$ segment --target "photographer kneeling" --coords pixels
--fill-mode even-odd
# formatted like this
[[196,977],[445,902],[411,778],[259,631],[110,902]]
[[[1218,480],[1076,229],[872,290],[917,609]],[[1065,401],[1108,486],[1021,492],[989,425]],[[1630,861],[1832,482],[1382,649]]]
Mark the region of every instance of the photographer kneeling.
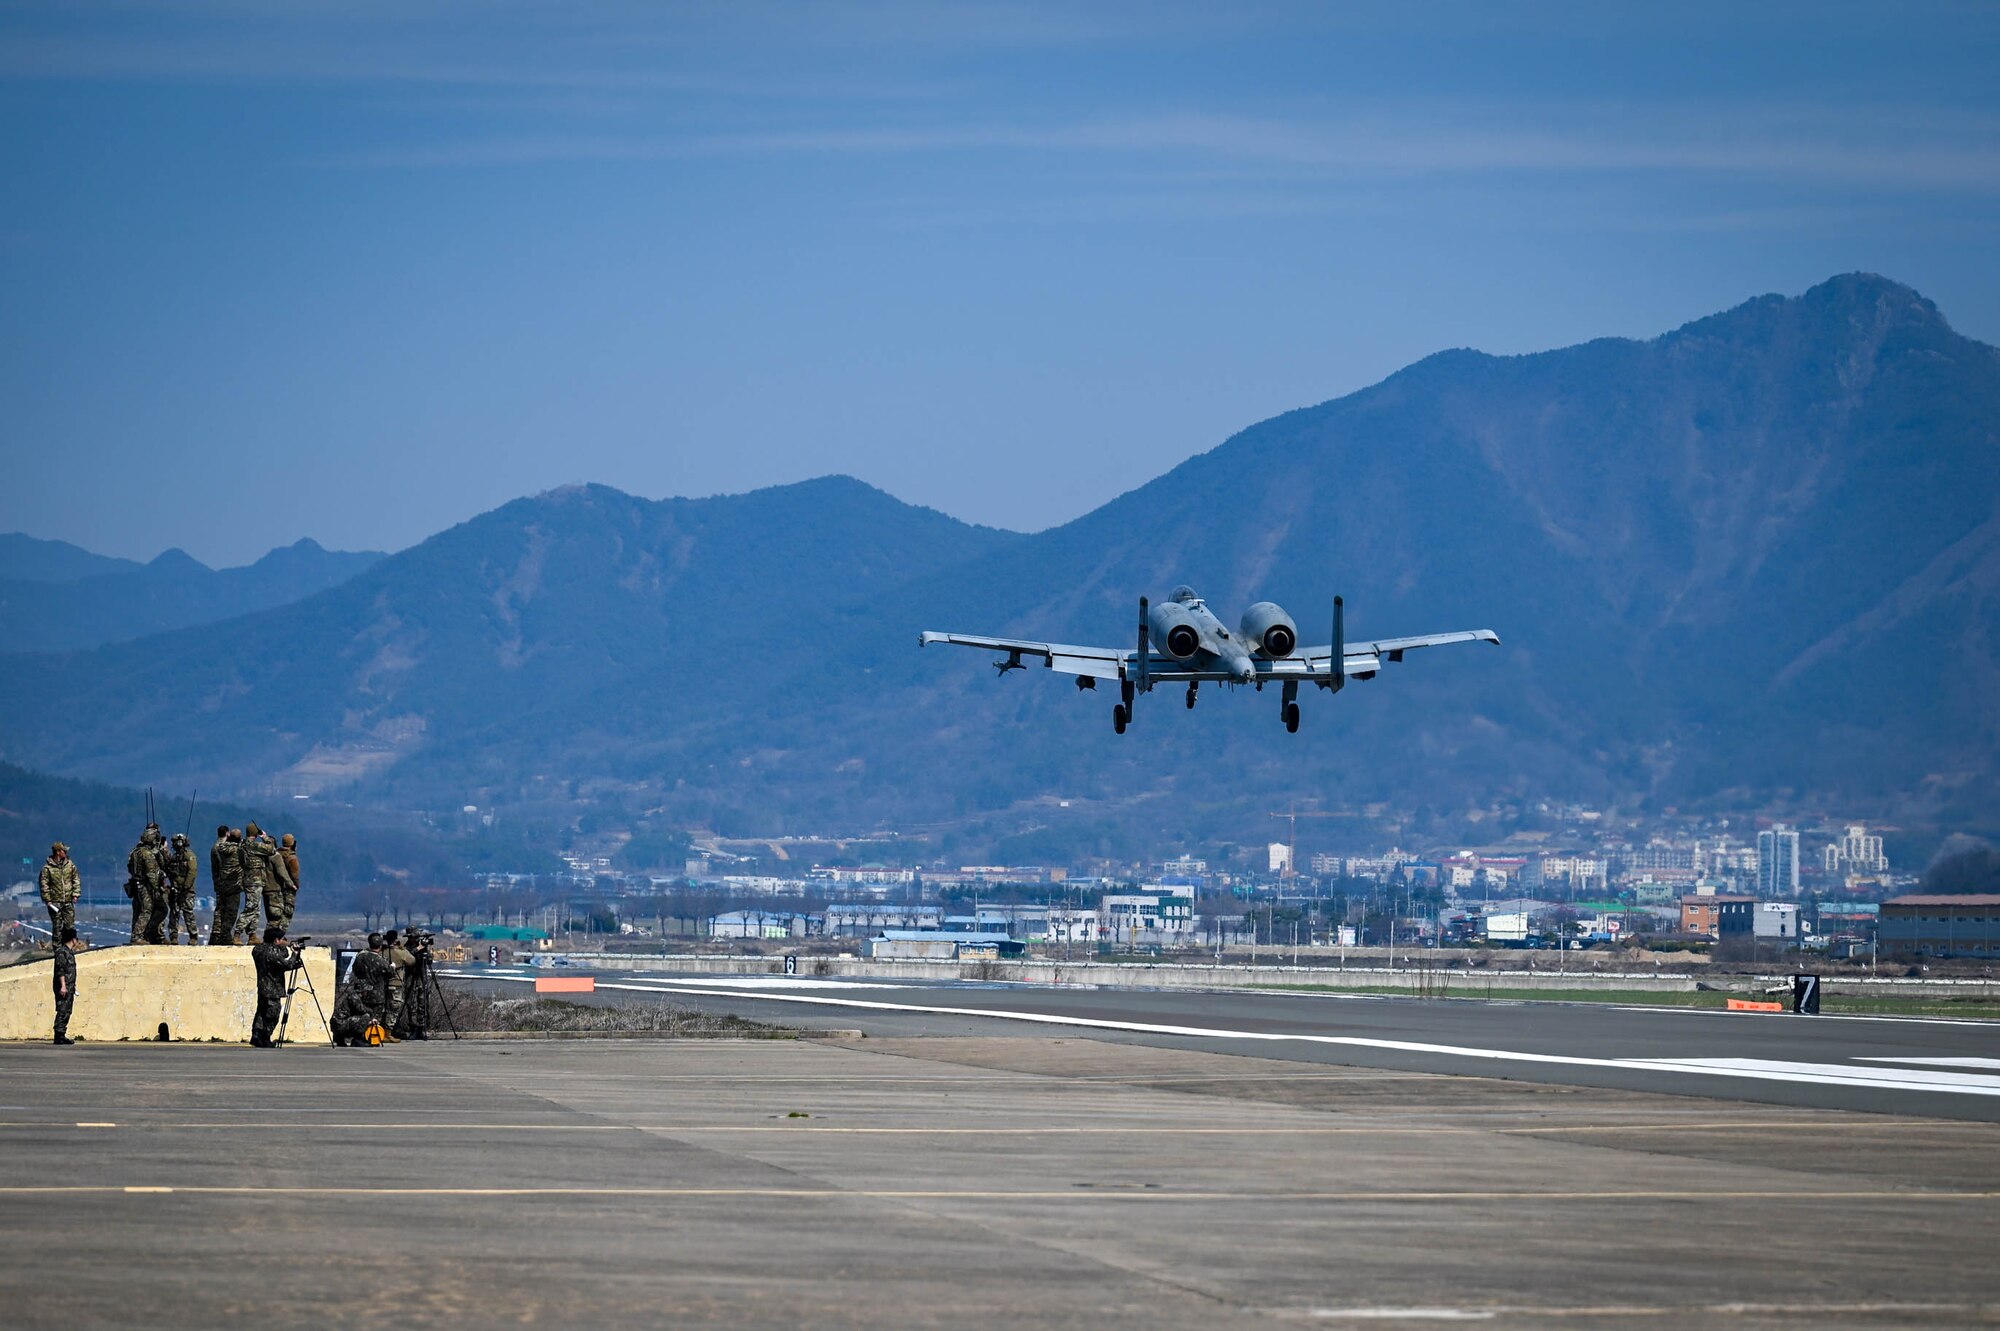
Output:
[[250,949],[257,980],[257,1001],[250,1042],[256,1048],[274,1048],[272,1035],[278,1024],[286,994],[288,973],[303,968],[305,963],[297,948],[287,942],[283,926],[271,925],[265,929],[263,943]]
[[330,1024],[335,1045],[353,1046],[368,1043],[367,1034],[370,1027],[386,1027],[384,1020],[388,1002],[389,965],[383,956],[384,939],[379,933],[368,935],[368,950],[355,955],[345,984],[338,997]]

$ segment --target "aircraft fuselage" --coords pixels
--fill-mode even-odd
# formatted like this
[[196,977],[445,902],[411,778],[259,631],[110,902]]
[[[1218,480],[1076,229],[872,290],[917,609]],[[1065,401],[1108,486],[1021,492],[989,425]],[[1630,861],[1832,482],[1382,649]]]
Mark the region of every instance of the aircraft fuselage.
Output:
[[1213,615],[1204,601],[1185,586],[1151,610],[1149,617],[1154,645],[1192,668],[1227,672],[1236,682],[1251,683],[1258,677],[1252,655],[1254,648],[1247,646]]

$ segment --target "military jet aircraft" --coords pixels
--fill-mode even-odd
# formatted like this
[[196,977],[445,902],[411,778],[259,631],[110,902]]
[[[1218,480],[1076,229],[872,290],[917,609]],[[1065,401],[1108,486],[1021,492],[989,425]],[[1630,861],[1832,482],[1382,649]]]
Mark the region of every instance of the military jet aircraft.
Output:
[[1268,681],[1281,684],[1281,717],[1288,732],[1296,733],[1300,725],[1299,686],[1306,682],[1337,693],[1349,679],[1371,680],[1385,663],[1401,663],[1408,650],[1464,642],[1500,643],[1496,632],[1481,629],[1348,644],[1344,638],[1344,599],[1334,598],[1331,645],[1299,650],[1297,624],[1279,605],[1262,601],[1246,609],[1233,636],[1192,589],[1181,585],[1158,607],[1140,597],[1136,651],[924,631],[919,645],[953,644],[1007,653],[993,664],[1000,673],[1026,668],[1024,657],[1039,657],[1046,668],[1074,676],[1079,690],[1095,689],[1098,679],[1119,681],[1122,699],[1113,708],[1114,731],[1123,735],[1131,721],[1137,696],[1164,684],[1186,683],[1186,707],[1194,708],[1200,683],[1248,684],[1260,691]]

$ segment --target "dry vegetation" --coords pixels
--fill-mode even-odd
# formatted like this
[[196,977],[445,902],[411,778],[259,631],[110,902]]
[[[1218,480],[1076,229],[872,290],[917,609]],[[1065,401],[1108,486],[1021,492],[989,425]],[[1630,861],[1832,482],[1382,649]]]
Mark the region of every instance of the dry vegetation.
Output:
[[[798,1035],[794,1029],[763,1024],[724,1014],[709,1013],[673,1003],[636,1001],[598,1005],[544,997],[491,997],[448,985],[444,990],[453,1024],[459,1031],[531,1034],[566,1033],[635,1033],[678,1038],[720,1038],[787,1039]],[[433,1025],[433,1036],[448,1036],[448,1027],[441,1020]]]

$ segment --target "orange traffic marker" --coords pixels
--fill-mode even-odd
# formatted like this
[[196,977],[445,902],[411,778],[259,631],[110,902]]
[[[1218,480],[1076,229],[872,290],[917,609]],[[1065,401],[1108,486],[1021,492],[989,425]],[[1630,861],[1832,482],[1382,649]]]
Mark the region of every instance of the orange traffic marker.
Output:
[[537,976],[534,989],[538,993],[594,993],[595,981],[593,976]]
[[1775,1002],[1735,999],[1728,999],[1727,1010],[1740,1011],[1782,1012],[1786,1009],[1783,1003]]

